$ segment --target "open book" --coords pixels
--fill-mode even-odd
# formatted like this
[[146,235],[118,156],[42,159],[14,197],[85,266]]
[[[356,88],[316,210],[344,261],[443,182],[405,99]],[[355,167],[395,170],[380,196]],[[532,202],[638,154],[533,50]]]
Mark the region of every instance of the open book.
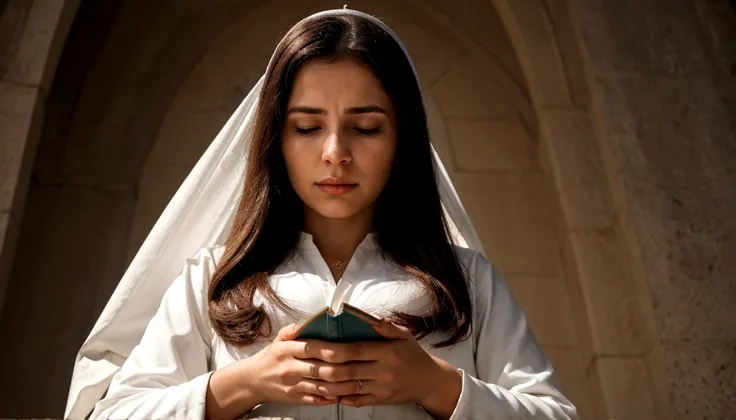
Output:
[[335,311],[330,307],[326,307],[308,318],[299,328],[298,339],[314,339],[335,342],[375,341],[388,340],[373,329],[372,325],[380,322],[380,319],[346,303],[341,303],[339,311]]

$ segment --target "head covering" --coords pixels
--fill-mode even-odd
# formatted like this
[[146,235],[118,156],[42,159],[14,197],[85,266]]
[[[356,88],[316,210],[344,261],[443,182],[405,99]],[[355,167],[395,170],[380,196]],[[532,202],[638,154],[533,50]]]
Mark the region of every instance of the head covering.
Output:
[[[178,274],[186,260],[205,247],[224,244],[241,195],[245,174],[247,145],[251,138],[260,91],[264,81],[264,76],[256,84],[224,126],[180,187],[163,212],[134,258],[77,355],[64,418],[82,418],[88,415],[106,391],[112,378],[141,339],[147,325],[156,313],[164,294]],[[483,252],[480,241],[438,156],[432,147],[432,152],[442,202],[450,229],[450,235],[456,243]],[[401,46],[416,76],[416,70],[403,44],[391,29],[378,19],[370,15],[350,9],[336,9],[318,13],[303,19],[308,20],[331,15],[350,15],[362,17],[381,27]]]

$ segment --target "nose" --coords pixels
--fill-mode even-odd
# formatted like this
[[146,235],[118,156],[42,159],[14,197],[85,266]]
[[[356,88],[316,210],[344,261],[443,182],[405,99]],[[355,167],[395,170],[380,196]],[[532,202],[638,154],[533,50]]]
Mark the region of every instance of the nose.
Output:
[[348,141],[349,140],[343,138],[337,133],[332,132],[325,140],[323,147],[322,160],[327,163],[332,164],[346,164],[352,162],[352,156]]

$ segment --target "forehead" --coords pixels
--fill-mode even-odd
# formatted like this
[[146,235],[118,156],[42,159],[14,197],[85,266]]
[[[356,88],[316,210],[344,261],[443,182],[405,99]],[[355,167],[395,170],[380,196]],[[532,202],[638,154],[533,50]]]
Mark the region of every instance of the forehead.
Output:
[[300,67],[295,78],[289,101],[290,104],[300,104],[317,106],[325,102],[331,102],[344,106],[357,106],[372,103],[385,106],[390,106],[391,102],[380,81],[366,64],[357,59],[349,57],[341,57],[334,60],[317,59],[309,60]]

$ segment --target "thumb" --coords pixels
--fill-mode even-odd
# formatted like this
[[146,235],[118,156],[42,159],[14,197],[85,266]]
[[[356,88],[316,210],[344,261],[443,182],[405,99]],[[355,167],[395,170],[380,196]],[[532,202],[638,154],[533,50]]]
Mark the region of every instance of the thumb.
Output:
[[299,331],[300,325],[295,323],[286,326],[281,329],[278,333],[274,341],[288,341],[293,340],[297,338]]
[[407,339],[413,336],[406,327],[397,325],[388,318],[384,318],[378,323],[373,325],[374,330],[384,337],[391,339]]

